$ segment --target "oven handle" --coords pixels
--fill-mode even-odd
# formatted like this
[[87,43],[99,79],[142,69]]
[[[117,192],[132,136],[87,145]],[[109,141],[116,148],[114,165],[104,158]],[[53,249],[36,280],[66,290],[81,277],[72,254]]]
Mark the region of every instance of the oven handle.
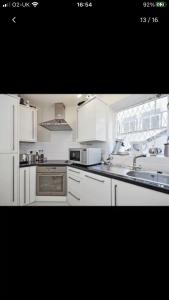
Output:
[[66,175],[66,172],[37,172],[35,173],[39,176],[45,175],[54,176],[58,175],[56,176]]

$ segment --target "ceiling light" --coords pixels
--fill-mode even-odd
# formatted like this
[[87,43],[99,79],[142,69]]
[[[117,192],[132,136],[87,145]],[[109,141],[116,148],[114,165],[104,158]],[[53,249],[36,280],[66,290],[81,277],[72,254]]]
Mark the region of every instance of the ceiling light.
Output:
[[81,94],[79,94],[78,93],[77,98],[79,98],[83,95]]

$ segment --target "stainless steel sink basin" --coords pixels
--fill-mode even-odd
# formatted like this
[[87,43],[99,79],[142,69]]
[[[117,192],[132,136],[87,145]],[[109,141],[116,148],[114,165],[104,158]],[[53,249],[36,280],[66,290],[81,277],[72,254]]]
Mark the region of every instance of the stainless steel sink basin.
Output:
[[169,175],[152,172],[136,171],[130,171],[125,175],[139,179],[142,179],[148,181],[160,183],[160,184],[169,185]]

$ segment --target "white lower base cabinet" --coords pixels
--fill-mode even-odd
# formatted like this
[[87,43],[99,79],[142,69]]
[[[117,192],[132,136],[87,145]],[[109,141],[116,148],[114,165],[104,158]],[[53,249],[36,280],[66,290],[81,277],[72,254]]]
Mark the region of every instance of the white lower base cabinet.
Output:
[[112,202],[117,206],[168,206],[169,204],[169,194],[167,194],[153,190],[149,189],[139,186],[121,181],[116,180],[112,179]]
[[106,177],[91,173],[68,167],[67,176],[68,188],[67,195],[67,199],[70,205],[75,206],[110,206],[112,205],[111,198],[111,179]]
[[18,155],[16,154],[0,154],[0,202],[0,206],[16,206],[18,203],[18,180],[19,176],[18,171],[19,173],[18,160]]
[[36,166],[34,166],[30,167],[20,168],[20,205],[22,206],[27,205],[35,201],[36,191]]
[[106,177],[91,173],[87,172],[84,172],[83,177],[83,182],[82,189],[83,195],[81,203],[81,205],[88,206],[110,206],[112,205],[111,192],[111,179]]
[[29,203],[31,203],[35,201],[36,199],[35,200],[36,196],[36,166],[31,166],[33,167],[29,167]]

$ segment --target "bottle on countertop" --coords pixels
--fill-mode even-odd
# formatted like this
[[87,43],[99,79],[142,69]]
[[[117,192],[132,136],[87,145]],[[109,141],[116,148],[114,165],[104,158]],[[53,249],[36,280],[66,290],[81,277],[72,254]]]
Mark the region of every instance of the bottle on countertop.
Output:
[[44,160],[44,155],[43,150],[39,150],[39,159],[42,163]]
[[37,150],[36,155],[36,161],[39,161],[39,152]]
[[33,153],[33,151],[30,151],[31,159],[31,163],[35,163],[36,161],[36,154]]
[[31,155],[32,151],[29,152],[31,153],[27,153],[28,159],[28,163],[31,163],[32,159],[32,153]]

